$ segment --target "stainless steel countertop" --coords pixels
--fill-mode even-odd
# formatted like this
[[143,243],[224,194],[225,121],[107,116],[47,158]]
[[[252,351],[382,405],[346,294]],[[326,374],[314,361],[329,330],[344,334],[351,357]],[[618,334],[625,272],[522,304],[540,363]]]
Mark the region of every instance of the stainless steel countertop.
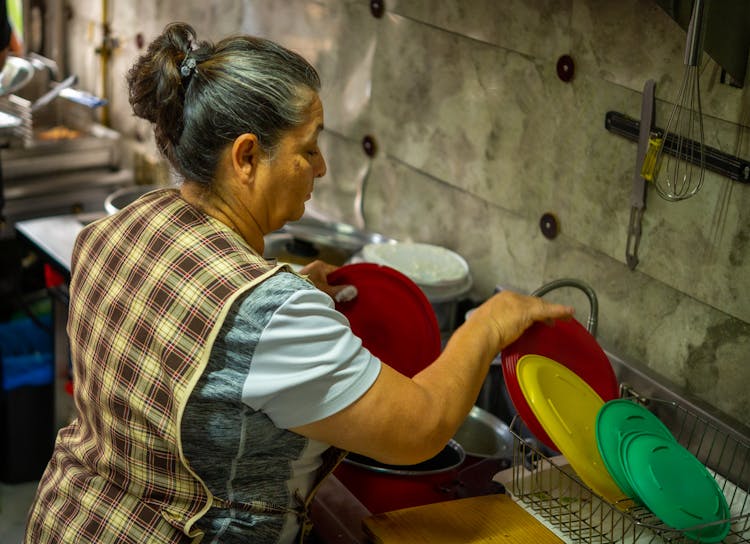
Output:
[[73,248],[76,237],[86,223],[86,218],[78,215],[63,215],[51,217],[39,218],[21,221],[15,224],[16,231],[34,245],[56,264],[68,272],[70,272]]

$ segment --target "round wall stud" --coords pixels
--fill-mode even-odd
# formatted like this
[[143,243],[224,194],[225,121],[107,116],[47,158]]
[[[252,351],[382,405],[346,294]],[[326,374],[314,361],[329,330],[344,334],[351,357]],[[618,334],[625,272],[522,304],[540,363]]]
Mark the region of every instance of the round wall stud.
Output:
[[375,140],[373,136],[369,135],[365,135],[362,140],[362,146],[365,153],[370,157],[375,156],[377,149],[377,145]]
[[385,9],[385,0],[371,0],[370,2],[371,14],[376,18],[380,18],[383,16]]
[[567,55],[563,55],[558,59],[556,68],[559,79],[564,82],[568,82],[572,80],[574,76],[575,68],[574,62],[571,56]]
[[553,213],[549,212],[543,214],[540,220],[540,228],[542,233],[546,238],[551,240],[557,237],[559,230],[559,226],[557,218]]

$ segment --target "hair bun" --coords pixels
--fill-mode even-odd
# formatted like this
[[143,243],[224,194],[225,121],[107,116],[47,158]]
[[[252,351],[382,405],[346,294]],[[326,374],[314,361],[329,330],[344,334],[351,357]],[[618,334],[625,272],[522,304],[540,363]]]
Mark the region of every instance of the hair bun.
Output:
[[[170,23],[164,30],[148,47],[146,53],[141,56],[128,72],[127,77],[129,88],[129,101],[136,116],[154,123],[157,145],[169,158],[171,146],[178,142],[182,131],[185,90],[183,79],[193,74],[197,63],[196,59],[189,55],[193,48],[196,38],[195,30],[187,23]],[[188,76],[183,75],[183,69],[187,66]]]

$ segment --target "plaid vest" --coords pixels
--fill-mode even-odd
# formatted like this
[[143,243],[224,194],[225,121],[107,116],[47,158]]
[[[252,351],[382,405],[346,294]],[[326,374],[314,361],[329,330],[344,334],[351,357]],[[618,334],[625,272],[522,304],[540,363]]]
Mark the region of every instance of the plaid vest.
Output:
[[208,360],[212,345],[232,303],[240,294],[283,268],[270,265],[224,224],[204,214],[184,201],[173,189],[153,191],[119,213],[87,226],[80,234],[74,248],[68,324],[78,417],[72,424],[60,431],[52,458],[39,485],[36,501],[29,514],[26,542],[168,543],[199,542],[203,534],[192,525],[211,507],[214,498],[183,457],[179,426],[185,405]]

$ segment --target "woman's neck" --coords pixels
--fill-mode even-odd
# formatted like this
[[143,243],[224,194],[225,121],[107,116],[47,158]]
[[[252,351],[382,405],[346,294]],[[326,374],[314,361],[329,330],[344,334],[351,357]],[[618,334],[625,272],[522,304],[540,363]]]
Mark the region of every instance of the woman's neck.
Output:
[[255,250],[262,256],[264,249],[264,239],[262,231],[250,214],[239,214],[236,207],[232,206],[228,200],[205,184],[191,181],[184,181],[180,189],[181,196],[189,203],[201,211],[223,223],[239,235]]

